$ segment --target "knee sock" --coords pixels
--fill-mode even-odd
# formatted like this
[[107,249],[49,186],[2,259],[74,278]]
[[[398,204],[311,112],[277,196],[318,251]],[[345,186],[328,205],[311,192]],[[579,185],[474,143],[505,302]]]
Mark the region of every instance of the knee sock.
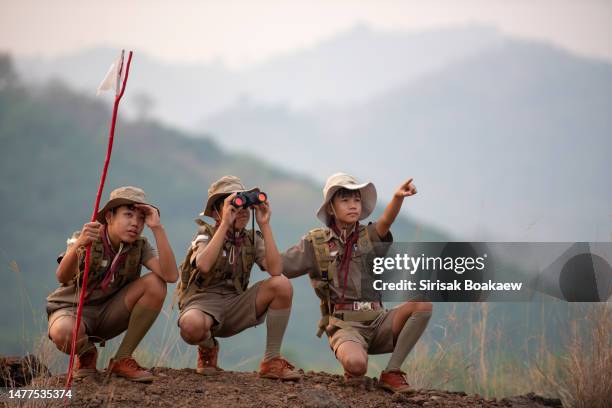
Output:
[[385,371],[400,370],[403,363],[407,356],[414,346],[424,331],[431,316],[431,312],[427,311],[419,311],[412,313],[405,323],[398,336],[397,341]]
[[115,360],[131,356],[133,352],[153,324],[160,312],[160,310],[154,310],[146,306],[143,306],[137,303],[131,312],[127,330],[123,339],[115,356]]
[[285,309],[268,309],[266,322],[267,328],[266,350],[264,356],[264,362],[276,357],[280,357],[280,350],[284,334],[289,320],[291,308]]

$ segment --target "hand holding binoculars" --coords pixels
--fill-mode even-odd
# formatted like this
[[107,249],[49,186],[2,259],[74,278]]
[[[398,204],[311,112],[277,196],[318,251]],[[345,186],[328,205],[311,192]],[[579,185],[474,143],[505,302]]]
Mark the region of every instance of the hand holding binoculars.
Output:
[[267,197],[266,193],[259,191],[248,191],[246,192],[238,192],[231,202],[234,207],[239,209],[242,208],[249,208],[253,206],[258,205],[267,201]]

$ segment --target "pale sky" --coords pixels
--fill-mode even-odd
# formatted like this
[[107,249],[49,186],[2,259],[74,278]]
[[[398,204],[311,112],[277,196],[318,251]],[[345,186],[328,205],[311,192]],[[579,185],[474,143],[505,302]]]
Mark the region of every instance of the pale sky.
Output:
[[490,24],[511,35],[548,41],[579,54],[612,60],[612,0],[471,0],[439,1],[278,1],[268,0],[246,1],[161,1],[155,0],[90,2],[79,0],[50,1],[16,0],[0,0],[0,50],[17,55],[38,55],[49,56],[67,53],[88,47],[102,46],[119,48],[128,47],[168,61],[187,62],[221,60],[236,69],[260,61],[276,54],[310,46],[360,22],[381,30],[399,29],[413,31],[475,23]]

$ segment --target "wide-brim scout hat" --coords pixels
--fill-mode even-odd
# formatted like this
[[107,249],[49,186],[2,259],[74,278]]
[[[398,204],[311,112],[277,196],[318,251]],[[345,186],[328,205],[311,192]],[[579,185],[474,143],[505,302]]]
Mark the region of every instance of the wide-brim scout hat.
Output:
[[200,213],[200,216],[206,216],[213,217],[213,207],[217,200],[220,198],[236,192],[245,192],[260,191],[260,187],[255,187],[247,190],[246,188],[239,178],[235,176],[224,176],[210,185],[208,192],[208,196],[204,211]]
[[159,209],[147,201],[145,192],[141,188],[130,186],[124,186],[111,191],[109,199],[102,209],[96,214],[96,220],[102,224],[106,224],[105,213],[110,210],[123,205],[142,204],[149,205],[155,208],[159,213]]
[[317,213],[317,217],[326,225],[329,226],[333,217],[328,213],[327,208],[328,204],[334,195],[339,189],[344,188],[351,190],[359,190],[361,195],[362,211],[359,220],[367,218],[375,209],[377,198],[377,193],[374,184],[370,182],[363,183],[359,183],[355,177],[345,173],[336,173],[329,177],[323,190],[324,201]]

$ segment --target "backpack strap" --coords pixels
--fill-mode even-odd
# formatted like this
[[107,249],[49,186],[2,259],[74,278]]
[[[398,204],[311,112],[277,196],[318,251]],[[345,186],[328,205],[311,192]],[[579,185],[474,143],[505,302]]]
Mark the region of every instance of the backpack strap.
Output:
[[191,286],[200,276],[199,270],[191,262],[192,256],[197,245],[193,245],[199,235],[203,235],[207,234],[210,238],[214,233],[214,228],[202,220],[198,218],[193,221],[198,225],[198,230],[188,248],[184,260],[179,266],[180,278],[173,295],[172,304],[173,307],[178,299],[179,307],[186,296]]
[[[97,240],[91,243],[90,264],[90,269],[88,277],[88,289],[92,287],[93,283],[98,279],[100,274],[104,272],[99,269],[103,268],[104,252],[103,244],[101,240]],[[82,280],[85,267],[85,256],[83,251],[83,257],[79,256],[77,271],[77,274],[72,279],[73,283],[78,287],[82,287]],[[80,234],[74,233],[77,237]]]
[[368,229],[366,225],[361,225],[360,228],[357,244],[359,249],[362,254],[365,254],[371,252],[373,248],[373,245],[369,235]]
[[145,238],[139,237],[134,244],[131,244],[135,246],[129,250],[128,255],[124,263],[122,268],[118,272],[117,278],[122,278],[122,286],[133,281],[139,276],[142,268],[141,261],[142,253],[144,246],[145,242]]
[[328,231],[323,228],[317,228],[308,232],[306,239],[312,243],[317,264],[317,268],[309,274],[314,291],[321,300],[320,304],[321,318],[318,325],[317,337],[320,337],[329,323],[329,317],[332,313],[330,281],[333,281],[333,277],[335,270],[335,257],[330,254],[329,246],[327,238]]

